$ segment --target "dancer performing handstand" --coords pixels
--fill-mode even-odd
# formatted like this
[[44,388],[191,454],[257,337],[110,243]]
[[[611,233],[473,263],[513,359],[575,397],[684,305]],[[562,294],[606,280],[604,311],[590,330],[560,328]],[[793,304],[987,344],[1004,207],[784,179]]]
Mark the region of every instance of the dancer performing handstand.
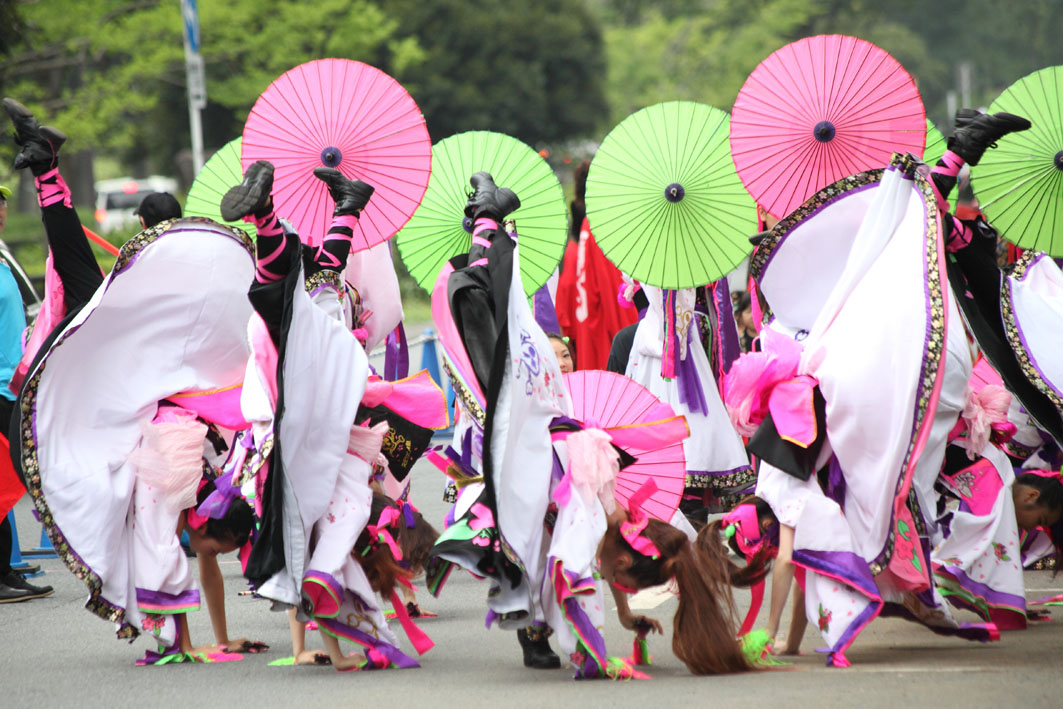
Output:
[[[64,562],[89,587],[88,609],[117,624],[119,636],[131,638],[145,630],[158,639],[160,653],[148,652],[148,661],[166,662],[193,657],[183,612],[199,607],[199,598],[176,532],[187,526],[205,569],[217,552],[235,548],[251,534],[252,517],[246,504],[230,494],[202,509],[214,483],[201,483],[214,449],[205,421],[230,422],[224,414],[214,416],[208,411],[219,393],[239,384],[247,352],[240,330],[250,311],[238,282],[254,271],[249,243],[244,235],[203,218],[164,222],[138,235],[125,245],[111,274],[104,278],[91,252],[58,168],[58,149],[66,139],[59,131],[41,126],[21,104],[6,98],[3,104],[15,124],[20,152],[15,164],[33,171],[54,267],[43,312],[29,338],[20,369],[20,408],[15,412],[21,439],[12,451],[48,534]],[[216,622],[224,606],[210,606],[219,644],[230,649],[224,621]],[[222,597],[220,572],[211,578],[208,596]],[[71,414],[93,401],[96,413],[88,419]],[[249,650],[254,644],[242,640],[234,650]]]

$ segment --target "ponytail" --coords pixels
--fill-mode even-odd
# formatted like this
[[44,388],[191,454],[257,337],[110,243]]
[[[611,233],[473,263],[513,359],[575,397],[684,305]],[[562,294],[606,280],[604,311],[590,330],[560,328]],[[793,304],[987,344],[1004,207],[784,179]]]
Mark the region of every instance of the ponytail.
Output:
[[[351,554],[354,559],[360,563],[364,570],[372,590],[387,598],[394,592],[398,584],[410,580],[411,574],[402,568],[392,553],[390,545],[377,539],[371,538],[368,527],[377,524],[383,511],[388,508],[397,508],[396,503],[386,496],[374,492],[369,522],[359,537]],[[399,530],[394,530],[397,535]]]
[[633,564],[626,572],[642,587],[660,585],[674,578],[678,589],[678,605],[673,624],[673,652],[696,675],[740,672],[752,669],[736,640],[735,626],[736,610],[729,584],[730,572],[725,554],[693,547],[683,532],[659,520],[650,519],[644,533],[653,542],[661,554],[657,559],[643,555],[627,544],[614,525],[607,533],[608,541],[631,556]]
[[[694,544],[696,549],[705,556],[720,558],[726,566],[730,584],[735,587],[748,588],[764,580],[771,569],[772,562],[777,552],[777,548],[765,545],[753,556],[748,559],[746,566],[739,566],[730,559],[721,539],[722,531],[722,520],[716,520],[702,527]],[[739,554],[735,544],[732,539],[732,550]]]

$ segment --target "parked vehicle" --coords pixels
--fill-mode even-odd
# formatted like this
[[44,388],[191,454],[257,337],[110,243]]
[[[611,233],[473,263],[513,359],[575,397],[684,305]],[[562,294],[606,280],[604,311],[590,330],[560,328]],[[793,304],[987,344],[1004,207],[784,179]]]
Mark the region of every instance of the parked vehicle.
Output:
[[175,193],[178,187],[176,179],[158,176],[154,176],[143,179],[123,178],[97,181],[95,185],[97,196],[94,215],[101,233],[136,230],[139,226],[139,219],[133,212],[147,194],[154,192],[166,192]]

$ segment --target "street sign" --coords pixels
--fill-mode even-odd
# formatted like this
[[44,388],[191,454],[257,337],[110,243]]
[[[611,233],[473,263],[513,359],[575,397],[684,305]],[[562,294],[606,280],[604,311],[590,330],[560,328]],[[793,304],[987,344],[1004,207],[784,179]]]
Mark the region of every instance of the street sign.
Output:
[[200,31],[197,4],[196,0],[181,0],[181,10],[184,29],[184,43],[186,63],[186,80],[188,93],[189,113],[194,168],[197,173],[203,166],[202,127],[200,112],[207,106],[204,64],[200,51]]
[[181,0],[181,7],[185,31],[184,36],[186,47],[190,52],[198,54],[200,42],[200,34],[198,16],[198,10],[196,0]]

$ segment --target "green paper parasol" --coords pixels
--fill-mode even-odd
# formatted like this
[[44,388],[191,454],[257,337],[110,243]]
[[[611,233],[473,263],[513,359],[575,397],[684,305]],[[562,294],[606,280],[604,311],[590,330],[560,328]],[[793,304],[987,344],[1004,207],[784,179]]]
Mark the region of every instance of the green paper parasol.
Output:
[[1045,252],[1054,258],[1063,257],[1063,65],[1043,69],[1020,79],[1003,92],[990,107],[989,113],[1007,112],[1028,118],[1033,126],[1028,130],[1007,135],[999,140],[997,149],[988,150],[978,165],[971,168],[973,186],[982,210],[992,225],[1006,238],[1022,248]]
[[503,134],[485,131],[472,131],[455,135],[438,142],[432,149],[432,168],[428,186],[421,204],[410,220],[397,235],[397,244],[404,264],[420,286],[430,292],[442,268],[449,259],[468,251],[471,245],[471,226],[463,214],[470,190],[469,177],[479,171],[490,172],[498,186],[512,189],[521,200],[521,207],[510,216],[515,220],[519,243],[522,280],[525,292],[530,296],[546,282],[560,261],[567,240],[568,220],[567,209],[560,183],[547,163],[533,150],[519,140]]
[[253,225],[244,221],[226,222],[222,219],[220,211],[220,202],[225,193],[233,186],[241,183],[243,176],[241,165],[241,137],[229,142],[215,153],[206,163],[196,178],[188,193],[184,212],[185,216],[203,216],[224,224],[242,229],[254,239],[257,232]]
[[[947,148],[947,140],[928,118],[927,120],[926,139],[926,144],[922,159],[927,165],[933,168],[944,154]],[[954,212],[956,206],[959,192],[958,186],[952,191],[949,200],[951,208]]]
[[598,245],[620,270],[649,285],[672,289],[695,287],[717,280],[733,270],[752,250],[748,239],[756,224],[756,206],[736,173],[729,146],[729,116],[724,111],[694,102],[679,101],[656,104],[632,114],[609,133],[593,160],[588,177],[586,200],[588,219]]
[[929,119],[927,119],[926,138],[926,144],[922,158],[927,165],[933,167],[944,154],[947,148],[947,142],[944,136],[934,125]]

